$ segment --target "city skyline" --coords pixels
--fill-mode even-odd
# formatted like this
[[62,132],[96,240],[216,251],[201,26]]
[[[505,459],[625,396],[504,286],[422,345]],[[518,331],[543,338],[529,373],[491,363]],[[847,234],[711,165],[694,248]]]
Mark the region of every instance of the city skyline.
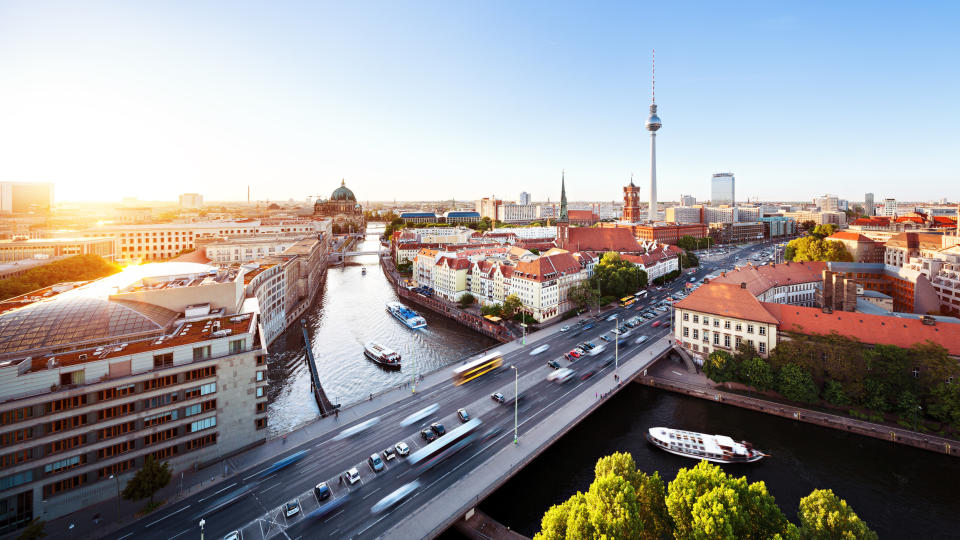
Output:
[[[951,8],[901,10],[864,4],[835,7],[762,5],[650,11],[634,5],[442,6],[301,6],[281,12],[250,4],[222,8],[181,4],[137,7],[106,3],[94,8],[63,4],[57,9],[13,2],[0,7],[0,140],[7,152],[0,171],[3,181],[55,183],[58,202],[122,199],[174,200],[180,192],[201,192],[206,200],[245,200],[248,184],[255,200],[288,200],[328,194],[343,177],[362,200],[471,200],[492,194],[510,199],[527,190],[535,201],[555,200],[555,174],[566,168],[570,200],[616,200],[634,172],[643,200],[649,196],[647,134],[642,127],[649,102],[649,53],[655,47],[659,56],[659,107],[671,122],[661,137],[657,167],[660,198],[670,202],[684,192],[706,201],[713,172],[734,171],[743,199],[803,201],[824,192],[857,202],[867,192],[898,199],[939,200],[959,180],[949,157],[959,138],[945,119],[955,115],[958,77],[951,69]],[[909,137],[901,137],[886,118],[903,106],[911,116]]]

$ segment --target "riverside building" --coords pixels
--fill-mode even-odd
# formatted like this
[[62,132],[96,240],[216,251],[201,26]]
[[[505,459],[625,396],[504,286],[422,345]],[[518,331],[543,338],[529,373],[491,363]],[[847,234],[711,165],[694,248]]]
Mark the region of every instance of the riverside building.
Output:
[[115,497],[148,456],[170,464],[174,474],[201,467],[264,441],[267,423],[267,375],[256,300],[244,300],[242,268],[221,270],[205,265],[186,263],[161,263],[134,267],[113,276],[85,284],[63,284],[0,302],[0,471],[0,533],[12,531],[37,518],[50,520]]

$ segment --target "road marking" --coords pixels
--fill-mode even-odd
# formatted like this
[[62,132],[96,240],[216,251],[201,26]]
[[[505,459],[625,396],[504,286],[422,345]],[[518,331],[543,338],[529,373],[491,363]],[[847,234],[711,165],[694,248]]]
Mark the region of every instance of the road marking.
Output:
[[276,482],[278,483],[274,484],[267,488],[259,492],[261,495],[273,488],[278,486],[282,484],[282,482]]
[[122,540],[133,535],[134,533],[132,533],[132,532],[118,538],[118,540]]
[[198,498],[198,502],[202,502],[230,488],[237,485],[238,483],[234,482],[236,483],[234,483],[215,492],[211,494],[206,497],[199,499]]
[[330,532],[329,536],[335,536],[336,534],[339,530],[339,528],[337,528]]
[[174,536],[170,537],[170,539],[168,540],[173,540],[173,539],[178,537],[189,532],[190,532],[191,529],[187,529],[183,531]]
[[382,488],[377,488],[377,489],[370,492],[362,497],[363,500],[378,492]]
[[185,510],[191,506],[189,505],[186,506],[164,517],[157,520],[146,525],[146,527],[149,527]]
[[338,516],[344,512],[346,510],[344,509],[330,516],[323,520],[324,524],[325,523]]

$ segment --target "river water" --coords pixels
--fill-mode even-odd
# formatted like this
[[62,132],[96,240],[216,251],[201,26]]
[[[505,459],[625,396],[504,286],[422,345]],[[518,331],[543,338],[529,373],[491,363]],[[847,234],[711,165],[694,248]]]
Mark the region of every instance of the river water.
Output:
[[619,451],[631,453],[640,469],[649,473],[656,471],[669,483],[681,467],[691,467],[697,462],[655,449],[643,438],[648,427],[665,426],[726,435],[749,441],[772,456],[755,464],[722,466],[728,473],[765,483],[787,516],[795,523],[799,500],[815,489],[829,488],[846,501],[883,538],[957,538],[960,521],[960,499],[957,495],[957,483],[960,479],[960,459],[921,450],[646,387],[633,383],[576,427],[480,505],[483,510],[512,529],[531,537],[538,531],[542,514],[552,505],[562,502],[578,491],[587,491],[594,477],[593,468],[598,458]]
[[[348,257],[345,266],[331,265],[316,301],[306,315],[313,352],[322,386],[331,402],[346,404],[365,399],[373,393],[410,381],[415,374],[433,370],[460,360],[495,345],[495,341],[432,312],[413,306],[429,322],[425,329],[411,330],[385,311],[385,302],[399,299],[380,269],[377,254]],[[270,397],[268,409],[270,434],[274,436],[287,432],[317,417],[319,411],[310,389],[310,375],[306,362],[301,327],[295,323],[271,345],[269,357]],[[363,356],[363,343],[374,341],[398,351],[403,357],[402,370],[385,370]],[[382,229],[371,227],[365,240],[357,246],[356,251],[377,250]]]

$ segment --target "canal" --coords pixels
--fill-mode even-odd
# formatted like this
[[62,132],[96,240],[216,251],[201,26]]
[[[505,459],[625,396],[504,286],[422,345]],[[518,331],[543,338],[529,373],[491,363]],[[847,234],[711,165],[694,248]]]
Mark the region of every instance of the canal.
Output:
[[[313,351],[322,386],[331,402],[346,405],[366,398],[371,394],[411,380],[414,374],[426,372],[460,360],[496,344],[494,340],[467,329],[451,320],[422,309],[416,308],[428,321],[427,328],[415,331],[409,329],[385,311],[385,302],[399,299],[380,269],[377,254],[347,257],[346,265],[331,264],[317,299],[306,316]],[[310,375],[306,364],[302,334],[299,324],[294,324],[271,345],[269,356],[270,393],[268,410],[270,436],[283,434],[316,418],[319,412],[310,388]],[[382,369],[363,356],[363,343],[374,341],[398,351],[404,360],[400,371]],[[383,228],[370,227],[366,239],[354,249],[358,251],[377,250]]]
[[750,441],[772,456],[756,464],[723,466],[728,473],[747,477],[750,482],[763,481],[789,519],[796,523],[799,500],[815,489],[829,488],[846,501],[883,538],[956,538],[960,503],[955,483],[960,477],[960,459],[946,456],[681,395],[633,383],[570,432],[481,504],[481,509],[504,524],[531,538],[539,529],[541,516],[550,506],[566,500],[577,491],[587,491],[594,477],[593,468],[598,458],[619,451],[630,452],[641,470],[650,473],[658,471],[667,484],[680,468],[693,466],[697,462],[650,447],[643,435],[649,427],[665,426],[726,435]]

